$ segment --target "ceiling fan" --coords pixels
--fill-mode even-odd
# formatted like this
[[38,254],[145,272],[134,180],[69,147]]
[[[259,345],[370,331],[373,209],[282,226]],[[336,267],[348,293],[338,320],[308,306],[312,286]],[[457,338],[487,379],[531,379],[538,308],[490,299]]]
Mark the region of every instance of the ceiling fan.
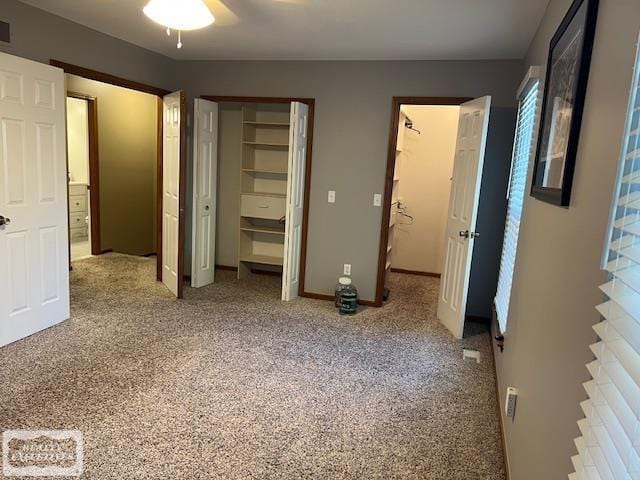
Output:
[[[171,30],[177,30],[178,34],[177,49],[182,48],[181,35],[182,31],[194,30],[206,27],[214,23],[218,26],[228,26],[236,24],[240,21],[239,16],[222,0],[150,0],[143,9],[144,13],[155,22],[166,27],[167,35],[171,35]],[[280,3],[295,4],[303,4],[310,0],[266,0]],[[233,0],[227,0],[227,3],[233,3]]]

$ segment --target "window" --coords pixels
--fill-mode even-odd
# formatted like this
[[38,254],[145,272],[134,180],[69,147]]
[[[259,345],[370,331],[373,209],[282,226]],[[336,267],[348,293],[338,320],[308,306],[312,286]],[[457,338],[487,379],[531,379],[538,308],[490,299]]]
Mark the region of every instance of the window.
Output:
[[525,193],[528,168],[534,144],[534,133],[536,124],[539,101],[539,92],[538,67],[531,67],[518,95],[519,103],[511,170],[509,181],[507,214],[497,290],[495,300],[496,313],[501,332],[506,330],[507,321],[513,273],[516,255],[520,223]]
[[603,303],[596,307],[604,319],[594,327],[600,341],[590,346],[597,359],[586,365],[593,379],[584,384],[589,398],[580,404],[586,417],[578,422],[582,436],[574,440],[579,454],[571,458],[576,472],[570,475],[570,479],[610,479],[623,480],[640,478],[640,235],[640,65],[637,57],[619,167],[618,180],[613,198],[609,235],[606,243],[603,266],[609,274],[608,282],[599,287],[605,295]]

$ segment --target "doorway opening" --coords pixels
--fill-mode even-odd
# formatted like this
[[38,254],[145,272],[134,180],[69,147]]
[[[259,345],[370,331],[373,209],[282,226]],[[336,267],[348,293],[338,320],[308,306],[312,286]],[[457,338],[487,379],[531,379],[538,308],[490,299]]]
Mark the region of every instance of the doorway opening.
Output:
[[[172,92],[149,85],[51,59],[50,64],[64,70],[67,95],[87,103],[88,141],[89,163],[88,183],[85,194],[88,214],[78,211],[70,213],[70,232],[73,218],[78,235],[86,229],[86,238],[92,255],[113,252],[156,258],[156,279],[162,282],[178,299],[183,297],[184,271],[186,144],[186,118],[185,95],[183,91]],[[83,205],[81,182],[73,180],[69,193],[78,197],[72,209],[79,209]]]
[[403,105],[400,109],[392,194],[386,264],[388,271],[435,277],[441,277],[444,251],[446,225],[460,106],[426,105]]
[[157,256],[157,201],[158,113],[156,96],[74,75],[67,73],[67,132],[69,187],[69,205],[71,260],[109,252],[148,257]]
[[456,337],[462,337],[474,240],[478,236],[475,231],[489,118],[490,97],[474,98],[393,97],[389,147],[379,251],[376,305],[381,306],[390,295],[387,278],[393,272],[442,277],[438,299],[438,317]]
[[97,131],[97,103],[95,97],[69,92],[66,99],[67,154],[69,221],[70,262],[96,255],[101,253],[100,241],[99,182]]
[[237,271],[237,279],[247,279],[256,274],[281,276],[281,298],[288,302],[303,292],[306,239],[314,100],[292,98],[203,96],[195,102],[193,194],[191,283],[195,288],[214,283],[214,269]]

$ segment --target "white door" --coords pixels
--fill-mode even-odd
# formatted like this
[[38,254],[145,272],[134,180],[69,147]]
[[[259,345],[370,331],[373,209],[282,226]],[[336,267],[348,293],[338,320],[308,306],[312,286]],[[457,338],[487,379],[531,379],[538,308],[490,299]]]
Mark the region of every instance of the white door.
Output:
[[163,187],[162,254],[162,281],[173,294],[179,296],[182,273],[179,268],[180,201],[180,149],[181,100],[182,92],[175,92],[164,97],[163,122]]
[[11,343],[69,318],[68,223],[65,123],[65,96],[64,75],[62,70],[47,65],[0,53],[0,217],[0,278],[0,346]]
[[458,338],[462,338],[464,327],[469,280],[474,242],[477,235],[475,230],[487,135],[491,97],[487,96],[473,100],[461,105],[454,165],[447,221],[445,255],[440,286],[438,309],[438,319]]
[[218,104],[202,99],[196,99],[194,113],[194,144],[193,195],[192,240],[192,252],[191,285],[197,288],[214,283],[215,265],[216,207],[218,114]]
[[300,284],[300,265],[305,182],[305,171],[307,147],[308,107],[305,103],[292,102],[290,120],[290,129],[287,192],[283,272],[282,289],[282,300],[288,301],[297,298]]

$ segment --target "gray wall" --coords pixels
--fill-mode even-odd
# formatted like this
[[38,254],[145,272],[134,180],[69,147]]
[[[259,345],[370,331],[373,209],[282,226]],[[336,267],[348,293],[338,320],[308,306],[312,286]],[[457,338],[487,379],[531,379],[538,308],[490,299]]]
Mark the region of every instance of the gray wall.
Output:
[[[316,98],[316,108],[306,285],[307,291],[330,294],[344,263],[351,263],[354,280],[365,300],[374,297],[381,209],[372,205],[373,194],[383,190],[391,101],[393,95],[446,96],[493,96],[493,107],[514,108],[514,94],[521,72],[521,61],[397,62],[178,62],[13,0],[2,0],[0,19],[11,22],[13,45],[3,51],[44,62],[52,58],[170,89],[183,88],[187,91],[191,111],[191,99],[202,94],[265,96],[302,96]],[[330,189],[337,190],[337,202],[333,205],[326,204],[326,192]],[[188,221],[186,267],[190,269],[190,223]],[[190,181],[186,198],[191,199]],[[505,139],[512,133],[505,131]]]
[[164,88],[174,89],[177,63],[171,59],[131,44],[14,0],[0,0],[0,20],[10,22],[12,42],[10,47],[0,46],[0,51],[46,63],[51,59],[59,60]]
[[[372,206],[373,194],[383,192],[392,96],[470,96],[492,95],[494,107],[513,108],[523,63],[517,61],[417,62],[191,62],[180,63],[181,83],[191,96],[207,94],[221,95],[311,97],[316,99],[306,283],[306,290],[315,293],[331,294],[344,263],[351,263],[353,277],[363,299],[374,299],[382,208]],[[327,204],[326,198],[329,189],[336,190],[336,204]],[[506,137],[512,136],[513,124],[505,133]]]
[[[601,0],[595,45],[578,153],[571,205],[567,210],[526,197],[520,232],[520,238],[504,352],[495,354],[502,400],[508,385],[517,387],[520,393],[515,420],[505,420],[506,443],[512,479],[520,480],[563,479],[572,469],[569,457],[577,452],[572,440],[580,434],[575,421],[583,417],[578,403],[587,398],[581,384],[590,378],[584,365],[594,358],[588,347],[596,338],[591,326],[600,320],[594,306],[603,300],[597,287],[605,278],[599,267],[624,125],[636,45],[640,28],[640,7],[637,0]],[[551,0],[545,17],[527,55],[526,64],[546,64],[549,41],[570,4],[570,0]]]

